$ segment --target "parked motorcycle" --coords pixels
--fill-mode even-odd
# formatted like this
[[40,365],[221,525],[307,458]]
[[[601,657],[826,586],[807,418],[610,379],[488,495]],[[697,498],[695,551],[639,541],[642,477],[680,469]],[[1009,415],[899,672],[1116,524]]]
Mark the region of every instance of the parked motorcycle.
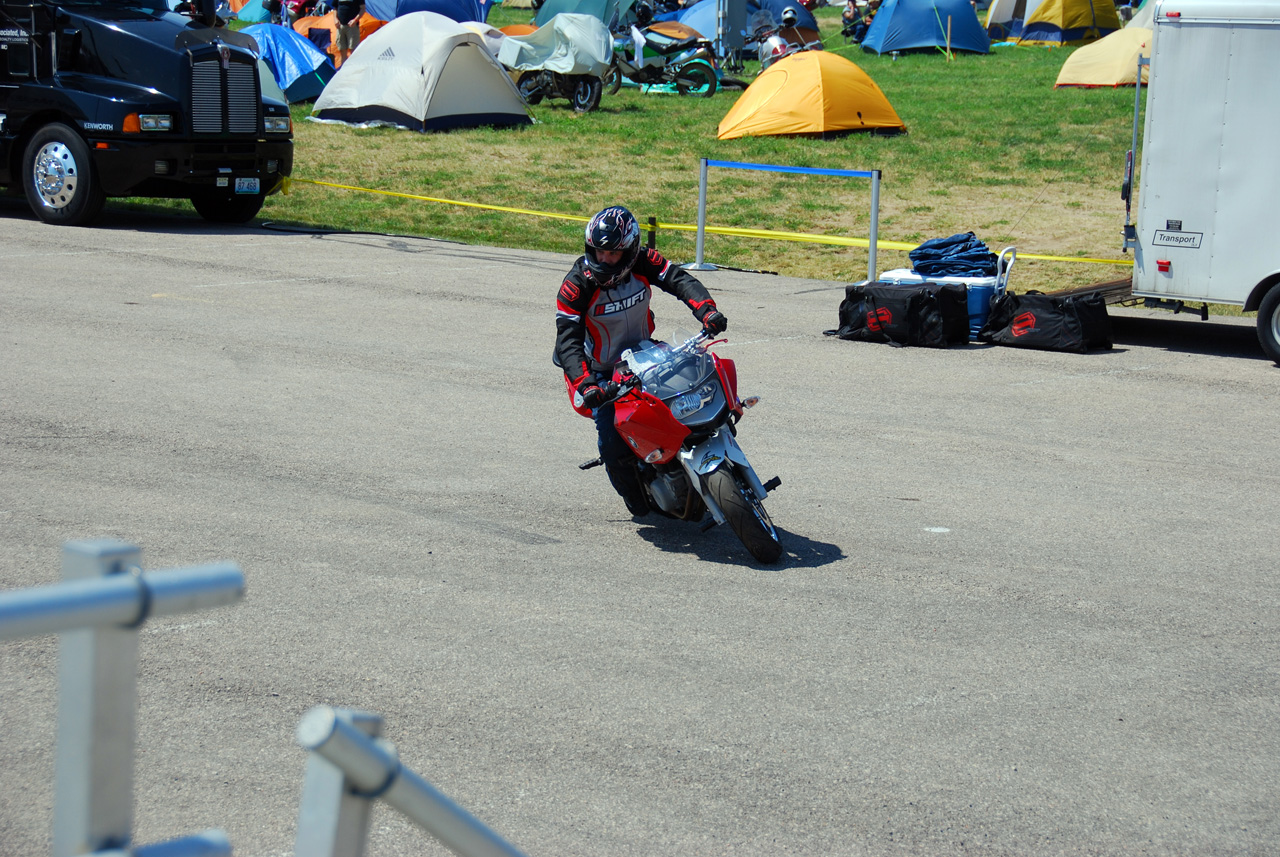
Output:
[[[638,472],[652,508],[669,517],[697,523],[709,512],[711,519],[703,529],[727,522],[754,558],[763,563],[773,563],[783,555],[780,537],[762,503],[770,492],[782,483],[777,476],[762,484],[736,440],[736,425],[746,410],[758,403],[758,397],[738,398],[736,364],[711,352],[712,337],[704,332],[691,337],[677,331],[677,345],[647,341],[642,348],[623,352],[624,367],[620,366],[610,391],[615,397],[615,427],[638,457]],[[580,395],[575,396],[575,408],[583,409]],[[582,465],[583,469],[602,463],[598,460]]]
[[604,83],[601,78],[588,75],[569,75],[544,69],[528,71],[519,72],[515,82],[521,96],[528,105],[536,105],[547,97],[556,97],[568,99],[574,111],[582,114],[598,108],[601,99]]
[[612,65],[606,78],[609,94],[616,94],[621,87],[624,78],[641,85],[662,85],[673,84],[679,94],[696,94],[708,98],[716,93],[719,78],[711,42],[705,39],[692,38],[676,39],[654,30],[644,30],[643,35],[645,39],[639,64],[635,63],[634,48],[630,40],[616,39]]

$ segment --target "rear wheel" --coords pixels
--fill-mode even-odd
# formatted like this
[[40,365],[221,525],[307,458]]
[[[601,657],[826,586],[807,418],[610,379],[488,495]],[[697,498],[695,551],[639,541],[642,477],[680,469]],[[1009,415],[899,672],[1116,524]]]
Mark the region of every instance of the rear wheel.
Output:
[[715,94],[717,87],[717,80],[714,71],[702,63],[696,63],[684,67],[679,71],[675,82],[677,90],[681,95],[688,94],[699,95],[703,97],[709,97]]
[[91,221],[101,210],[105,201],[105,195],[96,176],[88,147],[76,131],[61,123],[52,123],[41,128],[30,140],[24,154],[22,184],[29,204],[35,214],[46,223],[61,225],[82,225]]
[[1280,284],[1272,286],[1263,299],[1259,307],[1257,319],[1257,328],[1259,341],[1266,355],[1280,365]]
[[600,102],[604,83],[601,79],[588,76],[578,76],[574,82],[571,102],[574,111],[580,113],[588,112],[597,108]]
[[764,564],[776,562],[782,554],[782,546],[778,534],[762,504],[750,489],[727,463],[703,477],[708,492],[720,508],[733,530],[754,558]]
[[192,196],[191,201],[195,209],[205,220],[216,223],[246,223],[259,213],[266,197],[261,194],[248,194],[234,195],[224,191],[220,193],[209,191]]
[[538,104],[543,100],[543,95],[537,74],[527,74],[522,76],[517,83],[517,89],[527,105],[533,106]]
[[615,61],[610,67],[605,79],[605,88],[608,94],[612,96],[617,94],[622,86],[623,78],[622,72]]

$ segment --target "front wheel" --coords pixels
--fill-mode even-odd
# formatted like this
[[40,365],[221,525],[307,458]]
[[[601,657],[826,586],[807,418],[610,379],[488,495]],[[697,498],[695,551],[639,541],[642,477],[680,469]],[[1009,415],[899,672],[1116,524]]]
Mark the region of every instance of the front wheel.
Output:
[[22,184],[29,204],[35,214],[44,222],[57,225],[83,225],[94,219],[104,206],[105,195],[98,181],[87,145],[75,130],[63,123],[52,123],[39,129],[27,145],[24,155]]
[[1266,355],[1280,365],[1280,283],[1272,286],[1263,299],[1259,307],[1257,319],[1257,329],[1259,341]]
[[715,94],[717,87],[717,79],[714,71],[706,65],[699,63],[694,63],[681,68],[678,72],[675,82],[677,90],[681,95],[690,94],[710,97]]
[[585,113],[595,109],[600,103],[603,87],[603,83],[601,79],[588,76],[578,76],[574,82],[571,101],[573,110],[579,113]]
[[195,209],[205,220],[216,223],[238,224],[247,222],[257,215],[266,199],[263,194],[250,194],[234,195],[225,191],[220,193],[216,192],[203,192],[192,197],[191,201]]
[[703,477],[707,491],[724,514],[735,533],[755,559],[766,564],[776,562],[782,554],[782,546],[777,532],[762,503],[740,477],[732,472],[731,465],[725,464]]

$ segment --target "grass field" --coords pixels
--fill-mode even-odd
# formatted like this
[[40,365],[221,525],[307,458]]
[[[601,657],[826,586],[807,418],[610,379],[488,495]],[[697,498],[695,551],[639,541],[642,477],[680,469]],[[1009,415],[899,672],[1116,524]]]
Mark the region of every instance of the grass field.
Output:
[[[574,114],[565,100],[546,100],[529,110],[537,121],[529,127],[424,134],[392,129],[357,129],[307,121],[311,105],[294,105],[296,151],[291,192],[269,199],[262,218],[317,227],[416,234],[474,243],[568,252],[581,251],[580,222],[321,187],[315,181],[478,204],[585,217],[607,204],[624,203],[641,219],[671,224],[696,224],[700,158],[882,172],[880,239],[910,243],[971,230],[995,251],[1014,244],[1022,255],[1011,279],[1012,288],[1048,290],[1126,277],[1130,268],[1120,265],[1027,260],[1025,254],[1125,260],[1119,250],[1125,208],[1118,192],[1132,129],[1133,89],[1053,89],[1053,81],[1071,49],[994,48],[988,56],[929,53],[880,58],[843,43],[836,7],[817,10],[827,48],[857,63],[878,84],[908,128],[904,136],[852,134],[823,139],[786,136],[717,141],[716,126],[741,92],[723,91],[710,98],[646,95],[627,87],[589,114]],[[712,169],[709,182],[708,224],[862,238],[868,235],[870,192],[867,180]],[[711,235],[705,243],[708,262],[846,282],[866,276],[867,253],[861,248]],[[694,254],[694,233],[660,229],[657,246],[673,259],[690,262]],[[489,18],[493,25],[529,22],[532,11],[495,7]],[[880,250],[879,269],[910,265],[905,252]],[[753,79],[753,63],[741,77]]]

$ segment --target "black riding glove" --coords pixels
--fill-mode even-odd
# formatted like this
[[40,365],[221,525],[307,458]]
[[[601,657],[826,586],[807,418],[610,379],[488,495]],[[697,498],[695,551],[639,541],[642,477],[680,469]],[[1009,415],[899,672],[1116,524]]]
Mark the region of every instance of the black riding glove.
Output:
[[713,310],[702,317],[703,330],[709,335],[714,336],[724,332],[727,328],[727,318],[717,310]]
[[577,391],[582,397],[583,405],[588,408],[594,410],[604,403],[606,396],[597,376],[590,376],[579,384]]

